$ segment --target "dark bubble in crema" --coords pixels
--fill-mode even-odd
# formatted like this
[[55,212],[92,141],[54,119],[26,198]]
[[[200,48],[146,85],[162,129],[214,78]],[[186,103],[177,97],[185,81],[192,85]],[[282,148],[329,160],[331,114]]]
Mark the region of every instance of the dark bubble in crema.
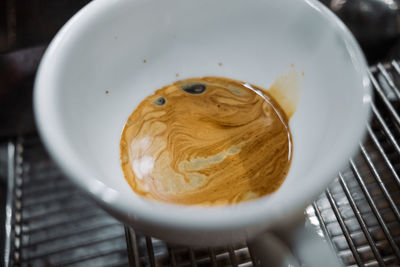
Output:
[[160,97],[156,99],[153,103],[158,106],[162,106],[166,103],[166,99],[164,97]]
[[197,84],[193,84],[185,85],[181,86],[182,90],[183,90],[188,93],[193,94],[199,94],[203,93],[206,89],[206,87],[205,85],[200,83],[195,83]]

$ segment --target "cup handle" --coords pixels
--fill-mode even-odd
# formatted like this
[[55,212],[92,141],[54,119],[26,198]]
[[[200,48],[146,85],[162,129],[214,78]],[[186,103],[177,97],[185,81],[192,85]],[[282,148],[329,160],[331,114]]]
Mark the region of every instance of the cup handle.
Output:
[[316,231],[303,225],[294,228],[263,233],[255,239],[247,243],[253,260],[256,266],[285,267],[291,266],[296,267],[304,266],[311,267],[335,267],[342,266],[339,261],[338,257],[334,253],[331,248],[324,239],[317,235]]

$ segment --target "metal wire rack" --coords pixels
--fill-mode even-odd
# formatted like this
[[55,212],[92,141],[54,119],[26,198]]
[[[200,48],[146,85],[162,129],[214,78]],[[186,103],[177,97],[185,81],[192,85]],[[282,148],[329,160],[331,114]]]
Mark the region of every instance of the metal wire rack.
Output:
[[372,266],[400,266],[400,252],[399,248],[400,234],[399,192],[400,186],[399,172],[400,162],[400,148],[399,144],[400,130],[399,106],[400,102],[400,92],[398,88],[400,80],[400,68],[398,62],[393,61],[386,64],[379,64],[371,68],[370,77],[374,88],[375,100],[371,105],[373,118],[367,128],[367,138],[365,142],[360,144],[360,153],[354,158],[349,160],[349,168],[341,172],[335,181],[313,205],[322,226],[345,265]]
[[9,228],[6,234],[5,266],[128,266],[128,260],[123,226],[117,221],[103,211],[90,201],[68,180],[62,176],[60,171],[49,158],[37,137],[33,136],[9,142],[6,147],[9,157],[9,176],[8,195],[13,197],[8,198],[6,220]]
[[[125,227],[125,233],[122,225],[106,214],[93,203],[87,200],[60,172],[44,151],[39,139],[35,136],[27,136],[1,145],[8,153],[8,200],[6,222],[5,266],[200,266],[254,266],[245,243],[218,248],[193,248],[174,245],[136,232],[129,227]],[[371,105],[373,117],[367,129],[367,138],[360,146],[360,153],[349,161],[349,167],[342,171],[331,185],[306,211],[310,222],[330,243],[345,266],[400,266],[400,173],[400,119],[399,115],[400,97],[400,64],[395,61],[371,67],[370,77],[374,87],[375,101]]]

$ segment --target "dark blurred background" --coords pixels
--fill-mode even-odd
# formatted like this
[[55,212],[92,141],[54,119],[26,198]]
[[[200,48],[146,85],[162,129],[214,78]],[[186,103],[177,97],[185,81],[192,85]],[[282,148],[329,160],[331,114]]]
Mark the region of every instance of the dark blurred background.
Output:
[[[36,133],[32,109],[32,87],[37,67],[45,48],[59,29],[69,18],[90,1],[83,0],[0,0],[0,143],[21,135]],[[400,28],[400,1],[394,0],[321,0],[325,5],[338,15],[353,33],[361,45],[370,65],[380,61],[391,59],[398,59],[400,55],[400,42],[399,38]],[[5,171],[4,160],[0,152],[0,241],[4,240],[4,229],[3,225],[5,210],[6,186]],[[3,251],[3,242],[0,242],[0,251]]]
[[0,137],[35,131],[32,113],[31,101],[32,89],[32,85],[37,66],[46,47],[56,33],[65,22],[82,7],[90,1],[86,0],[0,0],[0,123]]

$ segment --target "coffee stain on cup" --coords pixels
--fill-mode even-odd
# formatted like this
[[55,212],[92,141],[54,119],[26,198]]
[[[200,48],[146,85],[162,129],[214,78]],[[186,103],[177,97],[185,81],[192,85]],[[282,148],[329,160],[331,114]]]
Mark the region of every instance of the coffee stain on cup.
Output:
[[285,115],[290,119],[293,116],[297,109],[301,94],[301,80],[299,75],[293,66],[287,73],[278,77],[267,91],[271,96],[273,98],[277,101],[281,108],[285,111]]

